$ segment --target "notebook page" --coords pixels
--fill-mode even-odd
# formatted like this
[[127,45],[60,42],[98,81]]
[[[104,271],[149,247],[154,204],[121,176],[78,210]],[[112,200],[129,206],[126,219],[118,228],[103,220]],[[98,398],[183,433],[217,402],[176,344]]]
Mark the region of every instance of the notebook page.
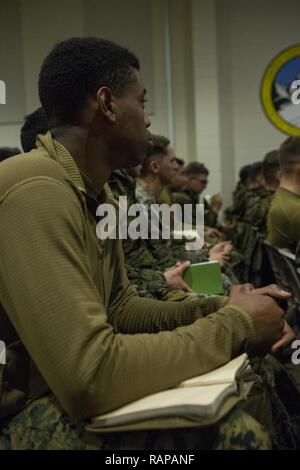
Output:
[[249,362],[248,357],[246,353],[244,353],[223,366],[208,373],[192,378],[180,383],[178,387],[182,388],[187,387],[192,387],[202,385],[220,384],[225,383],[230,383],[234,382],[238,372],[245,366],[246,367]]
[[219,384],[204,387],[178,388],[171,389],[151,395],[106,414],[92,419],[93,425],[101,426],[129,422],[157,416],[169,416],[173,414],[183,415],[192,410],[194,414],[202,415],[204,416],[215,413],[225,397],[236,390],[235,384]]

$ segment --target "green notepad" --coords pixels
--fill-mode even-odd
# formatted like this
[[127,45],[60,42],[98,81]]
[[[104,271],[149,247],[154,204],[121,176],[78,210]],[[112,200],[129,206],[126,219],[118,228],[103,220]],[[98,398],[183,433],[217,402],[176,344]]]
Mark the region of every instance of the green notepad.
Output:
[[220,265],[217,261],[209,261],[205,262],[193,264],[184,272],[183,277],[184,281],[191,287],[194,292],[199,293],[215,295],[222,294],[224,293]]

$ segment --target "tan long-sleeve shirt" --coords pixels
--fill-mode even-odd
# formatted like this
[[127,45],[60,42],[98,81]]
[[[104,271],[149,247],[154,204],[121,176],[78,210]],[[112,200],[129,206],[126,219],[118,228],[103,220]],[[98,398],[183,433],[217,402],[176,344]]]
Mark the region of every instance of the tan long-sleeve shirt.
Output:
[[289,248],[294,252],[296,251],[297,245],[300,240],[300,196],[297,194],[283,187],[279,187],[274,196],[272,202],[268,217],[268,229],[267,240],[273,245],[280,248]]
[[[85,418],[108,411],[145,395],[171,387],[183,380],[216,368],[242,352],[253,339],[254,330],[251,318],[244,310],[236,306],[224,306],[224,299],[220,298],[190,302],[162,302],[139,298],[128,281],[125,273],[121,241],[117,240],[100,241],[96,235],[96,224],[93,214],[88,210],[89,198],[78,168],[69,153],[48,134],[40,139],[39,148],[23,156],[14,157],[0,165],[0,301],[5,312],[0,313],[0,334],[13,352],[2,382],[2,416],[20,408],[11,401],[19,399],[19,406],[35,394],[36,375],[40,374],[68,413],[74,417]],[[24,345],[39,372],[35,373],[20,343]],[[114,203],[108,192],[102,191],[102,201]]]

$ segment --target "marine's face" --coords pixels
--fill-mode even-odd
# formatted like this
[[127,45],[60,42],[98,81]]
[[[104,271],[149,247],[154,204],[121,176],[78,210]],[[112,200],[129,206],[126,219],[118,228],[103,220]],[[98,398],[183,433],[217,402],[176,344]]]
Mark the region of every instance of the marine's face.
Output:
[[170,146],[168,146],[166,155],[162,156],[159,162],[159,177],[163,185],[167,185],[171,184],[179,166],[176,160],[176,157],[174,148]]
[[208,182],[208,178],[206,174],[197,174],[193,175],[190,175],[188,183],[188,185],[191,190],[192,191],[198,194],[202,193],[207,186]]
[[119,141],[120,156],[119,167],[129,168],[141,164],[150,145],[150,133],[148,129],[151,124],[151,121],[145,112],[146,92],[144,88],[141,76],[137,70],[133,70],[133,81],[128,84],[122,97],[115,98],[118,110],[117,117],[116,134],[115,138]]
[[184,187],[187,183],[188,179],[185,173],[184,172],[185,169],[184,166],[179,166],[178,170],[176,172],[174,177],[172,181],[172,189],[176,191],[178,191]]

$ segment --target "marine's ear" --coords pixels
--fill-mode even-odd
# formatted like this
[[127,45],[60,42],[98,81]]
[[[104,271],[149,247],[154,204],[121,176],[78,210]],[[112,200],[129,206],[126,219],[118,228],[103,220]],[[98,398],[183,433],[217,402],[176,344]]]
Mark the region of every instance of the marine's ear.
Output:
[[156,174],[159,172],[160,168],[159,162],[155,159],[154,159],[150,161],[148,165],[149,170],[153,173]]
[[279,180],[279,183],[282,177],[282,170],[281,169],[276,172],[276,178],[278,182]]
[[100,114],[101,114],[103,118],[112,123],[116,122],[116,117],[114,97],[110,88],[105,86],[103,86],[98,90],[97,95],[98,110]]

